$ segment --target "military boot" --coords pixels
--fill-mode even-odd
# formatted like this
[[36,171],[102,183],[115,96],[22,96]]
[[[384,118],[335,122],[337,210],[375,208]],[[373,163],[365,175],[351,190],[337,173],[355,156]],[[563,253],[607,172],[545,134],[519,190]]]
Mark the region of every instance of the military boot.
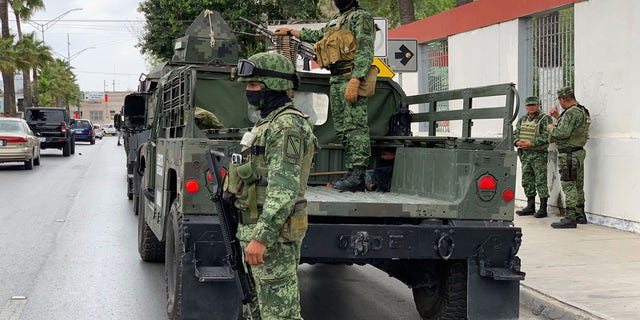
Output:
[[547,217],[547,202],[548,198],[540,198],[541,203],[539,209],[534,215],[535,218],[542,218]]
[[516,211],[516,214],[520,216],[524,216],[533,215],[535,212],[535,196],[531,197],[528,197],[527,200],[527,206],[521,210]]
[[559,222],[555,222],[551,224],[551,227],[555,229],[575,228],[577,227],[577,223],[575,219],[576,213],[576,212],[575,208],[568,208],[570,207],[566,208],[567,213],[566,217],[561,219]]
[[353,170],[350,175],[349,175],[343,179],[336,182],[332,184],[332,187],[341,191],[349,191],[353,192],[358,191],[365,191],[365,171],[364,167],[360,166],[355,166]]
[[342,181],[346,179],[352,174],[353,170],[352,168],[349,168],[345,174],[339,179],[330,183],[331,187],[336,188],[337,188],[336,185]]
[[576,222],[579,224],[586,224],[588,223],[586,215],[584,211],[584,205],[577,205],[576,208]]

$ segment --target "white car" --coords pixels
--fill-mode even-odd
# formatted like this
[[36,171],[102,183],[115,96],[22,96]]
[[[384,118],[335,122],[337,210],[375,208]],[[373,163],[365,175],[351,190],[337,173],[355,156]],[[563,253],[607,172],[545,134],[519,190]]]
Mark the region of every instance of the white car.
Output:
[[113,124],[106,124],[101,128],[103,128],[105,135],[110,135],[115,136],[117,133],[117,131]]

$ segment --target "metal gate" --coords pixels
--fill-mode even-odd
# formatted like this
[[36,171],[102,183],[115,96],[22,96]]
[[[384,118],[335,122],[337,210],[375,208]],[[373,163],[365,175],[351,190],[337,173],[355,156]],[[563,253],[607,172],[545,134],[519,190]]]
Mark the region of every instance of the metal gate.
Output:
[[[448,39],[427,43],[428,75],[428,93],[449,90],[449,86],[448,82],[449,78],[448,55]],[[437,124],[436,132],[449,132],[449,121],[439,121]],[[437,111],[449,110],[449,101],[438,102],[436,106]],[[419,129],[423,131],[423,127]],[[427,131],[426,127],[424,131]]]
[[574,86],[574,12],[573,8],[565,9],[532,18],[528,27],[527,50],[531,55],[531,68],[527,68],[527,79],[529,83],[529,92],[539,96],[543,111],[548,112],[557,102],[556,90],[564,86]]

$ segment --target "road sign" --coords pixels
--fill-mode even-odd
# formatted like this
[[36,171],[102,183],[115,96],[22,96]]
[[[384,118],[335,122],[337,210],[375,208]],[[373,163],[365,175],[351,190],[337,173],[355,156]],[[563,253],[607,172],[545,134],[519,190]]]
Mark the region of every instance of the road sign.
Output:
[[388,24],[386,18],[374,18],[374,23],[376,27],[376,30],[374,42],[374,57],[386,58],[388,53],[387,50],[388,46],[387,41],[388,43],[387,33],[388,35]]
[[391,69],[397,72],[417,72],[418,50],[417,40],[413,39],[388,39],[388,58],[387,60]]
[[385,77],[392,78],[396,75],[395,74],[389,67],[386,63],[379,58],[374,58],[373,61],[373,65],[375,65],[379,70],[378,77]]

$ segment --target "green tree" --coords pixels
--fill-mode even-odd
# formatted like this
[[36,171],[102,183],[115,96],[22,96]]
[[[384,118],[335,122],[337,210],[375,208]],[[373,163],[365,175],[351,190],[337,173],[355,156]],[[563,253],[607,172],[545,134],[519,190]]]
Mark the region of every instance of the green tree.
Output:
[[[1,71],[3,80],[4,92],[4,111],[9,113],[11,116],[15,116],[16,112],[15,107],[15,89],[14,82],[15,60],[9,59],[3,55],[1,60],[8,60],[7,63],[3,63],[4,67]],[[14,50],[9,48],[13,45],[13,36],[10,35],[8,13],[8,4],[7,0],[0,0],[0,15],[2,42],[4,47],[1,49],[7,52]]]
[[[14,12],[18,34],[19,44],[23,39],[21,24],[21,20],[26,21],[30,19],[36,11],[40,10],[45,8],[43,0],[8,0]],[[30,70],[34,64],[31,53],[33,52],[35,38],[33,36],[25,46],[29,49],[25,54],[29,55],[26,60],[30,60],[29,63],[21,65],[19,67],[23,74],[23,92],[24,96],[23,101],[25,107],[32,107],[32,96],[31,87]]]
[[145,0],[140,3],[138,10],[145,16],[145,31],[137,45],[143,54],[164,60],[170,60],[173,54],[173,41],[184,35],[185,30],[196,16],[205,9],[209,9],[220,12],[225,20],[229,23],[232,29],[239,32],[238,36],[241,47],[241,55],[246,56],[263,49],[261,42],[255,37],[246,35],[242,33],[254,33],[253,27],[241,22],[238,18],[242,17],[265,24],[269,21],[305,21],[317,19],[319,15],[318,0],[262,0],[246,1],[224,0]]
[[80,89],[76,81],[76,77],[72,70],[73,69],[66,60],[59,59],[55,59],[42,68],[41,73],[38,79],[38,85],[40,89],[40,101],[42,105],[61,107],[66,107],[69,112],[69,106],[77,106],[80,104],[81,94]]
[[35,53],[37,64],[32,67],[33,77],[33,105],[38,106],[39,104],[39,96],[38,79],[38,75],[39,69],[43,68],[47,65],[54,60],[52,54],[51,49],[42,42],[37,40],[36,44]]

